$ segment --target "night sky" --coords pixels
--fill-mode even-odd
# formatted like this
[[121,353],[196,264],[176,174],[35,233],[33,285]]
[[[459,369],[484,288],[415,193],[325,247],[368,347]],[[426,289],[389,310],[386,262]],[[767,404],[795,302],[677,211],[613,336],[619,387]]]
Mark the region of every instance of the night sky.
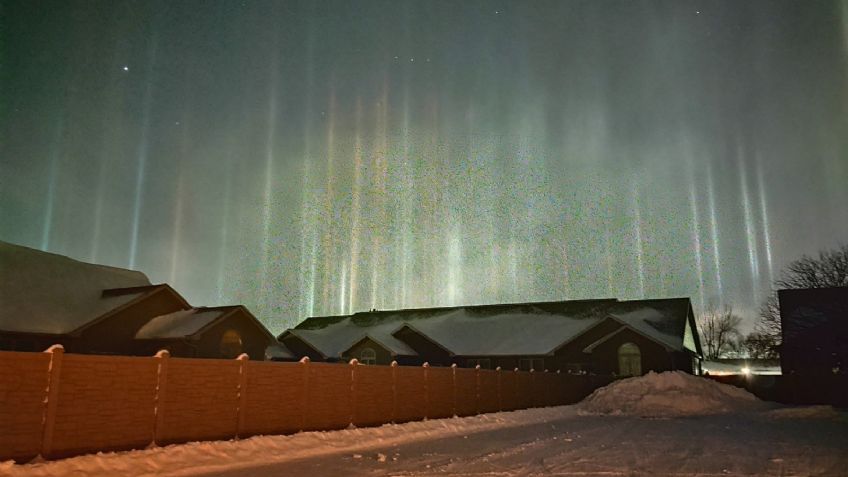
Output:
[[408,307],[612,297],[625,299],[691,296],[697,310],[705,304],[731,304],[751,320],[771,281],[788,261],[848,239],[848,3],[821,1],[580,1],[484,2],[37,1],[0,1],[0,239],[98,263],[142,270],[155,282],[169,282],[195,306],[245,303],[275,334],[310,315]]

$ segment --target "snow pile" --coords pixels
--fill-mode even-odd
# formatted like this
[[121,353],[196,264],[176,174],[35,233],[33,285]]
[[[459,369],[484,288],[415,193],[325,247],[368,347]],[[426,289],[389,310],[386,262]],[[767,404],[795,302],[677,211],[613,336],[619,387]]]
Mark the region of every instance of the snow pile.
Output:
[[766,409],[770,406],[743,389],[695,376],[679,371],[659,373],[650,372],[644,376],[620,380],[597,390],[579,404],[582,414],[605,414],[650,417],[673,417],[715,414]]

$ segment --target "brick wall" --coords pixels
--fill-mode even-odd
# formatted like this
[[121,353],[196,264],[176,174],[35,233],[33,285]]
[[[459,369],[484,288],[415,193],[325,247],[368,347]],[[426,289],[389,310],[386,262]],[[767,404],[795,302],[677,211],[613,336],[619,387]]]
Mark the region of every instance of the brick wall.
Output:
[[426,370],[426,405],[428,418],[447,418],[454,416],[454,405],[453,368],[449,367],[428,367]]
[[27,460],[38,455],[41,450],[42,427],[45,393],[47,389],[51,354],[44,353],[0,352],[0,461],[6,459]]
[[23,463],[38,455],[53,458],[98,451],[143,448],[147,445],[234,438],[260,434],[279,434],[310,430],[325,430],[417,420],[576,402],[588,392],[587,379],[555,373],[539,373],[447,367],[363,366],[355,364],[251,362],[244,356],[234,360],[171,358],[163,351],[152,357],[99,356],[67,354],[59,346],[42,353],[0,352],[0,460],[12,459]]
[[118,450],[144,447],[150,443],[154,432],[157,371],[156,358],[134,358],[119,356],[100,356],[68,354],[63,357],[59,376],[55,416],[53,420],[51,441],[47,443],[48,449],[46,457],[58,457],[83,453],[93,448],[100,450]]
[[246,365],[246,387],[243,425],[239,433],[241,437],[260,434],[281,434],[299,432],[303,427],[303,417],[306,404],[305,387],[305,369],[301,366],[292,365],[280,366],[281,363],[247,361]]
[[427,415],[427,409],[426,400],[422,400],[422,397],[426,396],[426,389],[425,372],[428,371],[423,367],[403,367],[397,366],[395,372],[396,379],[395,386],[395,403],[394,422],[404,422],[424,419]]
[[161,427],[157,428],[156,443],[163,444],[200,440],[228,439],[236,435],[238,414],[239,383],[241,363],[236,360],[226,360],[190,358],[170,358],[168,361],[164,388],[161,393],[162,413]]

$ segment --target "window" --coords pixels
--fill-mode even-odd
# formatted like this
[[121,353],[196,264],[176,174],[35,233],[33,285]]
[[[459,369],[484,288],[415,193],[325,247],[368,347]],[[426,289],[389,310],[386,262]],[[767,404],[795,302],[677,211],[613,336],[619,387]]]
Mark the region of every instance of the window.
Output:
[[545,368],[544,363],[544,359],[540,358],[523,358],[519,360],[519,369],[523,371],[530,371],[531,369],[537,371],[544,371]]
[[360,352],[359,362],[363,364],[369,365],[373,365],[377,364],[376,352],[373,348],[367,347],[369,348],[363,348]]
[[238,332],[234,330],[227,330],[222,336],[220,341],[219,348],[222,357],[230,359],[238,356],[242,351],[242,340]]
[[642,374],[641,369],[641,354],[638,346],[629,342],[621,345],[618,350],[619,375],[628,376],[639,376]]
[[468,359],[466,362],[466,367],[473,368],[479,365],[481,369],[491,369],[491,360],[487,358],[483,358],[479,359]]

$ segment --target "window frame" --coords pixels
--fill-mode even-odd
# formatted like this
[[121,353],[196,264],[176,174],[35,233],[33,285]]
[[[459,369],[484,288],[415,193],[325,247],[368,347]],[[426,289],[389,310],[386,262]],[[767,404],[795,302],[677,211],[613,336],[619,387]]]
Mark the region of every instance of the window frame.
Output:
[[[375,349],[369,346],[360,349],[359,353],[358,362],[365,365],[377,365],[377,354]],[[367,357],[365,356],[366,352],[370,352],[370,356]]]
[[638,345],[630,341],[623,343],[617,348],[617,359],[618,365],[617,370],[619,375],[624,376],[642,376],[642,361],[641,350]]

